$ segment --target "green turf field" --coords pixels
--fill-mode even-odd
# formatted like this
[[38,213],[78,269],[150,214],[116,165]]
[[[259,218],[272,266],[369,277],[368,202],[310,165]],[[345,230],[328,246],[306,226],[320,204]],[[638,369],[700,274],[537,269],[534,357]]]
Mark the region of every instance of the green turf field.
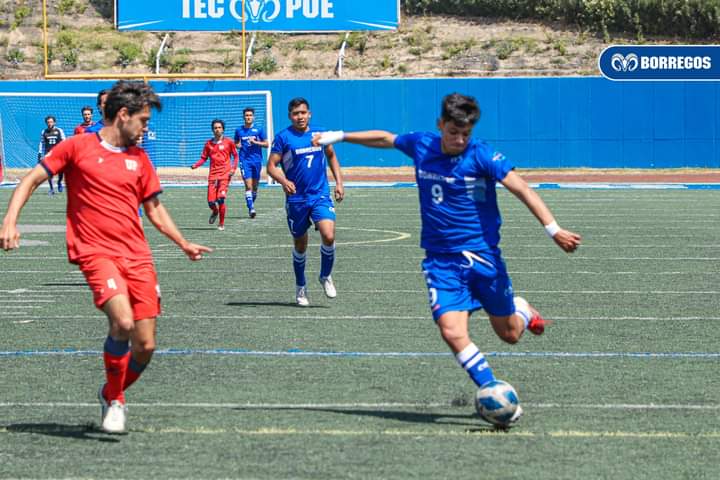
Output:
[[[261,189],[257,219],[248,220],[240,187],[231,194],[226,232],[208,226],[204,189],[168,188],[161,198],[189,239],[215,247],[213,255],[195,264],[148,225],[163,292],[164,313],[159,323],[159,352],[141,380],[128,393],[130,435],[111,436],[98,432],[99,408],[94,397],[104,377],[99,354],[106,332],[105,317],[94,308],[82,275],[65,259],[64,238],[64,196],[50,198],[40,189],[21,215],[26,246],[0,258],[0,478],[154,478],[333,479],[337,478],[720,479],[720,242],[720,190],[541,190],[562,225],[584,235],[584,246],[570,257],[553,244],[522,204],[503,191],[499,194],[504,218],[502,247],[517,291],[555,322],[542,337],[526,336],[514,347],[496,339],[482,311],[475,315],[471,333],[499,377],[516,386],[526,412],[520,423],[508,432],[496,432],[473,416],[473,385],[446,350],[429,315],[420,264],[418,208],[415,189],[351,189],[338,209],[337,260],[334,273],[339,298],[326,300],[316,279],[319,266],[318,235],[313,232],[308,258],[310,309],[295,307],[290,243],[280,189]],[[0,190],[3,212],[11,191]]]

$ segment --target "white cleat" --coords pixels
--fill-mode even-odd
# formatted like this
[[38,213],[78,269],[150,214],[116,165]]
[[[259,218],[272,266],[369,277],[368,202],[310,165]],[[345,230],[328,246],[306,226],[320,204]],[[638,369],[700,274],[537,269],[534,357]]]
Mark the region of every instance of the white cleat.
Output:
[[319,280],[323,288],[325,293],[328,298],[336,298],[337,294],[331,275],[326,277],[320,277]]
[[127,407],[117,400],[113,400],[107,410],[102,423],[102,431],[106,433],[117,434],[125,433],[126,429]]
[[224,225],[219,225],[218,228],[219,231],[224,231],[225,229]]
[[296,287],[296,302],[298,306],[303,306],[301,307],[309,306],[309,301],[307,295],[306,286],[298,286],[300,287]]

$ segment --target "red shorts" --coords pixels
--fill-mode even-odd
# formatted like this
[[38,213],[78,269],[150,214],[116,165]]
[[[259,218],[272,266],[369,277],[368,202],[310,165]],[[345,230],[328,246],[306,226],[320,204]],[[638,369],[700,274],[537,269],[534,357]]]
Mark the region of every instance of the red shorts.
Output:
[[129,299],[132,307],[134,320],[139,320],[156,317],[161,313],[160,302],[160,291],[157,279],[157,275],[152,261],[146,259],[138,260],[132,260],[124,258],[91,257],[80,260],[79,266],[93,294],[94,304],[99,310],[108,300],[117,295],[126,295]]
[[227,196],[228,189],[230,181],[229,176],[228,178],[208,181],[208,187],[207,202],[215,202],[219,199],[225,199]]

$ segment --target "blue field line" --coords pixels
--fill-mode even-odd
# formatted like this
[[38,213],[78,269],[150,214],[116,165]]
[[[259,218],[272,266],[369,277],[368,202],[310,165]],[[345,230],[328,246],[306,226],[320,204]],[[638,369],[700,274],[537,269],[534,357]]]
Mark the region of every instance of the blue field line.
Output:
[[[530,186],[535,189],[546,190],[583,190],[587,189],[598,190],[720,190],[720,184],[715,183],[594,183],[531,183]],[[415,182],[347,182],[343,185],[347,188],[393,188],[400,189],[417,187]],[[178,183],[174,182],[161,182],[162,188],[207,188],[207,182]],[[13,189],[18,183],[0,183],[0,189]],[[262,183],[260,188],[279,188],[279,185],[270,185]],[[243,185],[236,182],[238,187]],[[497,188],[503,188],[500,184]]]
[[[285,351],[260,351],[241,349],[164,349],[156,351],[154,355],[169,356],[188,356],[195,355],[218,356],[294,357],[334,357],[355,358],[378,357],[391,358],[430,357],[451,357],[451,352],[361,352],[305,351],[297,349],[292,349]],[[683,358],[714,359],[720,358],[720,352],[487,352],[485,357],[516,357],[539,358],[666,358],[672,359]],[[61,349],[46,350],[0,351],[0,357],[70,356],[97,356],[102,355],[103,351],[95,350]]]

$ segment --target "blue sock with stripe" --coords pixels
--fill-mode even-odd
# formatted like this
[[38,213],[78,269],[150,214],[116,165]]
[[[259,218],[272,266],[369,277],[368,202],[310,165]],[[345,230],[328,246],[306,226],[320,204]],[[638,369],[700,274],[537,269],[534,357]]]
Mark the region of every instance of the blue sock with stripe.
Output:
[[252,210],[254,207],[254,197],[251,191],[246,191],[245,193],[246,203],[248,210]]
[[461,366],[465,369],[475,384],[479,387],[495,379],[494,375],[489,365],[484,356],[479,350],[473,342],[456,355],[456,359]]
[[305,270],[306,258],[306,253],[300,253],[293,249],[293,265],[295,276],[296,282],[296,286],[306,286]]
[[327,246],[321,243],[320,251],[321,255],[321,259],[320,278],[325,278],[330,276],[333,267],[335,256],[335,245],[334,242],[331,246]]

